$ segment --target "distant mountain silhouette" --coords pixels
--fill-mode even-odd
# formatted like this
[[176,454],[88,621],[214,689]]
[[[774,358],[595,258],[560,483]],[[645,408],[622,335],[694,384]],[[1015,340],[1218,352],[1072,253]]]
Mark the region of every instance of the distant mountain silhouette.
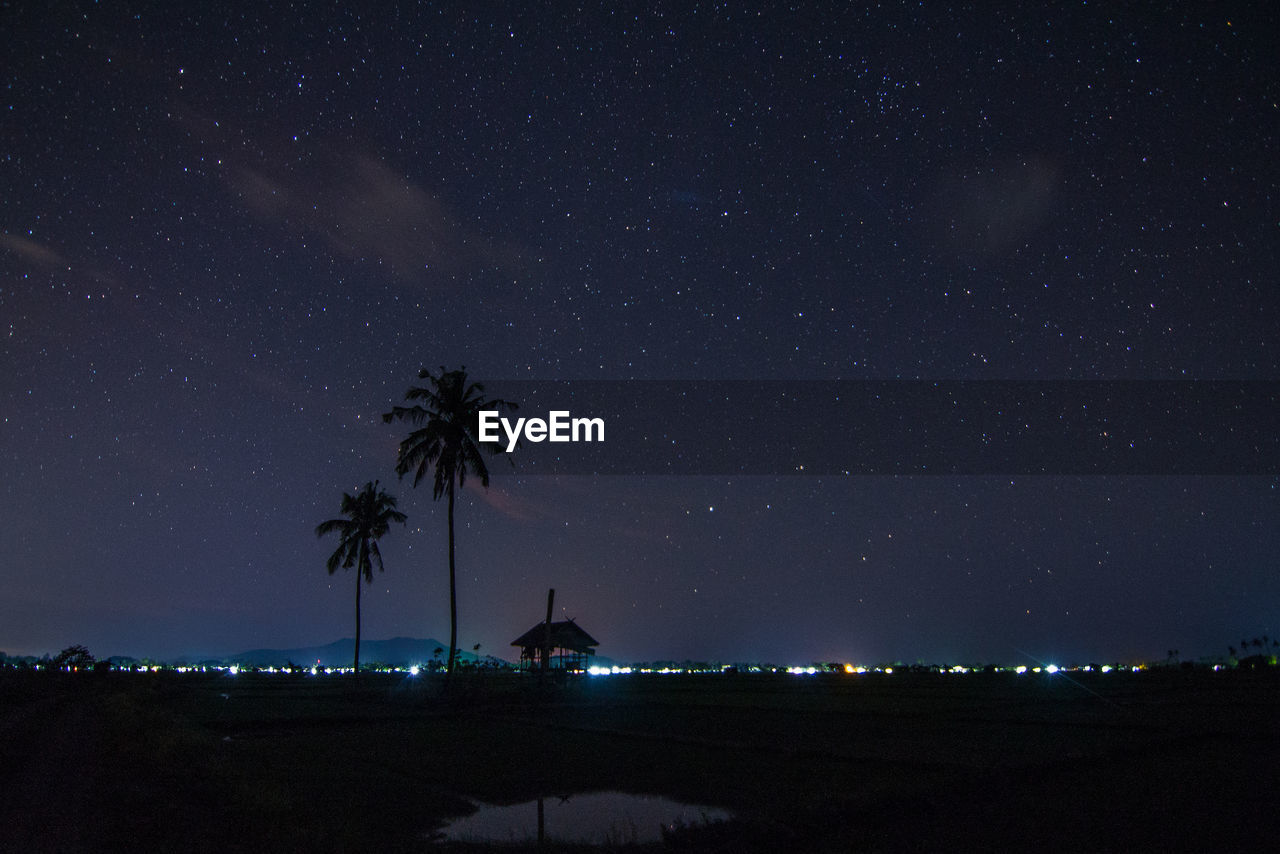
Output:
[[[354,656],[354,638],[346,638],[321,646],[286,649],[255,649],[224,657],[223,661],[250,666],[284,666],[291,662],[300,666],[320,665],[327,667],[349,667]],[[421,665],[431,661],[437,648],[444,650],[439,657],[442,665],[447,654],[448,644],[433,638],[424,639],[396,637],[385,640],[361,640],[361,663],[378,663],[396,666]],[[458,650],[459,661],[469,663],[489,660],[494,657]],[[504,664],[510,663],[497,659]]]

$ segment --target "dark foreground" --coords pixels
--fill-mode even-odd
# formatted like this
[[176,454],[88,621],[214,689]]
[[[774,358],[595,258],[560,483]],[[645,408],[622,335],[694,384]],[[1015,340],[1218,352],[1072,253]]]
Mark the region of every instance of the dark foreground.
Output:
[[1276,671],[1057,675],[670,676],[583,678],[540,691],[534,679],[509,676],[458,678],[446,694],[437,680],[383,676],[313,678],[276,675],[52,674],[0,670],[0,847],[7,851],[461,851],[429,839],[447,818],[470,811],[467,799],[506,803],[602,789],[654,794],[733,810],[740,821],[672,834],[657,849],[689,851],[1175,850],[1271,850],[1280,827],[1280,686]]

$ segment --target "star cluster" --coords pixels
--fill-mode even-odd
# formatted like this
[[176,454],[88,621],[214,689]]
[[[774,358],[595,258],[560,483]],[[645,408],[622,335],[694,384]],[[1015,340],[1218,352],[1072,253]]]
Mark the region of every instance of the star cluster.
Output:
[[[349,632],[347,588],[325,576],[314,524],[333,515],[342,492],[378,476],[391,485],[398,434],[379,419],[425,366],[462,366],[501,396],[503,380],[1275,379],[1280,371],[1276,151],[1280,115],[1274,13],[1248,4],[1159,11],[1102,4],[850,6],[707,3],[614,7],[292,4],[262,2],[195,9],[173,4],[12,4],[0,11],[5,145],[0,215],[0,451],[6,560],[0,647],[14,654],[87,642],[95,652],[164,655],[315,643]],[[497,653],[535,618],[547,586],[615,658],[1011,658],[1018,649],[1076,659],[1222,647],[1240,633],[1276,632],[1278,503],[1275,478],[977,477],[521,477],[497,469],[491,490],[467,490],[459,512],[463,634]],[[395,486],[411,524],[391,533],[367,609],[366,637],[444,632],[443,510],[406,483]]]

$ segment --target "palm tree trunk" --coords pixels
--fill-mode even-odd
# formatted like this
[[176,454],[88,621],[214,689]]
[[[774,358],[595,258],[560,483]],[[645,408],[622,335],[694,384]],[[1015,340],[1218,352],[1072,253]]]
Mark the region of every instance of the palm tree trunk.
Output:
[[455,498],[454,481],[450,479],[448,487],[448,550],[450,594],[450,645],[447,666],[447,676],[451,676],[454,669],[457,645],[457,616],[456,593],[455,551],[454,534],[454,504]]
[[355,673],[359,674],[359,660],[361,629],[361,576],[362,568],[359,564],[356,568],[356,626],[354,648],[354,659],[353,668]]

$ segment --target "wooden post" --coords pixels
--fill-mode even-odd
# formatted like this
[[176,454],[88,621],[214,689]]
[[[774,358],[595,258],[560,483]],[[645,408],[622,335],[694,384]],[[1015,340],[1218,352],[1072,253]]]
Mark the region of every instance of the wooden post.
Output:
[[545,845],[545,829],[544,806],[544,798],[540,795],[537,800],[537,843],[539,847]]
[[549,663],[551,647],[551,627],[554,597],[555,593],[554,588],[550,588],[548,593],[544,635],[542,650],[541,671],[545,673],[549,668]]

